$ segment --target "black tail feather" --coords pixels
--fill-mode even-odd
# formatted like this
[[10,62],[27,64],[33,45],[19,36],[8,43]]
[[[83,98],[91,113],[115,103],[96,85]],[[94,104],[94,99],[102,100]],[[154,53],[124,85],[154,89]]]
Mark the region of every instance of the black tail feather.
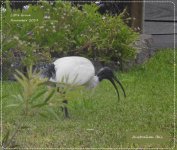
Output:
[[42,71],[41,76],[45,78],[49,78],[47,79],[53,78],[54,79],[56,74],[55,67],[56,66],[52,63],[53,64],[48,64],[42,67],[41,69]]

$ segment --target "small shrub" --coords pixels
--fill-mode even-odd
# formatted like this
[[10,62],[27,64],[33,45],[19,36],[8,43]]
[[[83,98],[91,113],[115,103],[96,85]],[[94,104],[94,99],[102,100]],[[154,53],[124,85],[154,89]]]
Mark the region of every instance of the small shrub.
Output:
[[37,71],[32,71],[32,67],[31,67],[27,69],[27,76],[26,76],[22,73],[19,71],[15,71],[18,72],[14,75],[17,81],[18,81],[22,88],[20,89],[22,89],[20,93],[16,95],[13,95],[14,100],[15,99],[14,103],[12,103],[6,106],[11,108],[13,107],[17,107],[22,111],[22,115],[18,117],[19,119],[20,120],[16,120],[14,129],[13,130],[7,130],[6,134],[4,136],[2,143],[4,148],[15,148],[19,146],[20,145],[17,145],[15,140],[18,133],[22,130],[29,128],[29,127],[24,125],[23,122],[26,118],[31,119],[32,116],[35,116],[31,114],[39,114],[41,113],[40,109],[45,106],[48,106],[48,103],[54,95],[55,91],[54,89],[50,90],[48,90],[44,88],[42,88],[42,85],[47,82],[46,81],[45,79],[40,79],[40,73],[35,72]]
[[[85,4],[81,12],[77,7],[71,6],[71,2],[64,2],[58,1],[55,6],[51,6],[51,5],[44,1],[40,5],[32,6],[31,4],[28,10],[14,10],[12,13],[9,7],[3,14],[3,61],[10,64],[13,62],[11,60],[15,61],[16,57],[19,57],[22,64],[28,66],[43,61],[50,61],[51,57],[58,57],[70,55],[79,55],[99,60],[110,61],[117,61],[121,59],[128,59],[134,57],[136,52],[135,48],[132,47],[132,45],[139,35],[136,33],[123,22],[124,11],[121,15],[112,16],[108,14],[102,15],[97,12],[98,6],[93,4],[89,5]],[[25,15],[31,15],[31,17],[26,17],[27,22],[13,22],[12,19],[24,19],[17,16],[22,14]],[[28,20],[32,17],[36,21],[32,22]]]
[[[51,99],[54,94],[55,90],[50,90],[43,87],[41,86],[46,83],[47,80],[45,79],[41,79],[40,77],[40,73],[35,72],[37,71],[32,71],[32,67],[29,67],[27,71],[27,76],[26,76],[22,73],[20,71],[16,70],[17,74],[14,75],[16,79],[19,83],[21,85],[22,89],[21,93],[14,95],[14,97],[17,101],[17,103],[11,104],[7,106],[10,107],[15,106],[19,107],[20,106],[23,110],[23,114],[27,116],[31,112],[36,110],[36,109],[46,105],[48,105],[48,101]],[[42,100],[42,101],[40,100],[41,98]]]

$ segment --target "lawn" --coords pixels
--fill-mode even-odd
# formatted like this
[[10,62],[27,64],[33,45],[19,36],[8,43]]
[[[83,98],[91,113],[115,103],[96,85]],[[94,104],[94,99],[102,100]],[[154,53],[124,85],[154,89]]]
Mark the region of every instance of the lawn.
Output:
[[[93,148],[116,148],[127,147],[132,148],[141,146],[142,147],[173,147],[174,117],[174,60],[173,51],[168,49],[160,51],[147,62],[127,72],[118,72],[117,75],[124,86],[127,97],[123,98],[123,93],[119,89],[121,97],[120,101],[117,101],[117,95],[112,85],[108,81],[104,81],[95,89],[91,91],[81,88],[70,92],[67,97],[69,101],[68,106],[70,117],[69,119],[64,119],[62,115],[63,115],[59,104],[55,103],[59,97],[59,95],[55,96],[50,104],[58,115],[56,116],[49,114],[43,109],[40,111],[44,112],[45,116],[30,114],[30,116],[26,117],[22,120],[23,124],[28,126],[29,128],[20,131],[15,138],[15,142],[22,148]],[[3,81],[3,95],[10,95],[3,99],[3,136],[9,129],[13,133],[14,124],[18,122],[19,118],[23,116],[20,108],[10,107],[5,107],[10,104],[13,103],[14,99],[12,95],[19,93],[20,89],[19,84],[15,82],[11,82]],[[129,141],[128,137],[130,133],[157,133],[155,132],[168,134],[169,138],[167,143],[164,142],[152,144],[152,143],[139,144]]]

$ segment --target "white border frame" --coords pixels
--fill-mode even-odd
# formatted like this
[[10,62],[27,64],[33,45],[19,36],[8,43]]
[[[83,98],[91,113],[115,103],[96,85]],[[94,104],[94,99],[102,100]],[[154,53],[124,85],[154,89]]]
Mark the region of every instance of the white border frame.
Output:
[[[173,59],[174,67],[174,94],[173,98],[174,102],[174,119],[174,135],[173,147],[171,148],[142,148],[145,150],[155,149],[160,150],[170,149],[174,149],[176,144],[176,127],[175,129],[176,123],[176,107],[175,109],[176,101],[176,89],[175,85],[176,81],[176,63],[175,59],[176,51],[175,53],[176,43],[175,45],[176,37],[175,33],[176,31],[175,26],[176,24],[175,19],[176,15],[175,13],[176,7],[174,2],[172,1],[151,1],[153,0],[149,1],[143,0],[141,1],[103,1],[106,2],[127,3],[141,3],[139,2],[148,3],[169,3],[173,4],[174,8],[174,42],[173,49],[174,47],[174,61]],[[30,149],[39,149],[43,150],[44,149],[48,150],[55,149],[67,149],[67,150],[71,149],[75,150],[77,149],[79,150],[84,149],[88,150],[90,149],[97,150],[95,149],[105,150],[122,149],[131,149],[129,150],[136,149],[141,149],[139,148],[5,148],[2,146],[2,142],[3,136],[2,138],[3,130],[3,126],[2,121],[3,123],[2,106],[2,95],[3,91],[2,86],[2,68],[3,66],[2,59],[1,60],[1,75],[0,73],[1,81],[0,85],[1,93],[0,91],[1,97],[1,102],[0,100],[1,106],[1,117],[0,121],[1,129],[1,146],[3,150],[6,149],[25,149],[23,150]],[[2,42],[3,37],[2,34],[2,8],[1,11],[1,18],[0,16],[1,24],[1,30],[0,28],[1,36],[0,34],[1,40],[1,58],[2,58],[2,49],[3,49]],[[94,1],[73,1],[76,2],[96,2]],[[30,1],[10,1],[13,2],[32,2]],[[68,1],[62,1],[65,2],[70,2]],[[58,0],[54,1],[57,2],[57,1]],[[2,3],[3,5],[3,2]]]

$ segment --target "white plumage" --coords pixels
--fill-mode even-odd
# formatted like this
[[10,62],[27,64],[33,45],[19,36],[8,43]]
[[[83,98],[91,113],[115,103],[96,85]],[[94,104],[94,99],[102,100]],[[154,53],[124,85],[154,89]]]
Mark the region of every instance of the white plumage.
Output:
[[95,86],[99,83],[98,78],[99,77],[95,76],[95,70],[93,65],[91,61],[83,57],[75,56],[71,56],[69,57],[65,57],[57,59],[54,63],[54,65],[56,73],[55,78],[50,78],[50,81],[60,83],[62,82],[63,83],[75,85],[85,85],[90,88],[96,87]]

